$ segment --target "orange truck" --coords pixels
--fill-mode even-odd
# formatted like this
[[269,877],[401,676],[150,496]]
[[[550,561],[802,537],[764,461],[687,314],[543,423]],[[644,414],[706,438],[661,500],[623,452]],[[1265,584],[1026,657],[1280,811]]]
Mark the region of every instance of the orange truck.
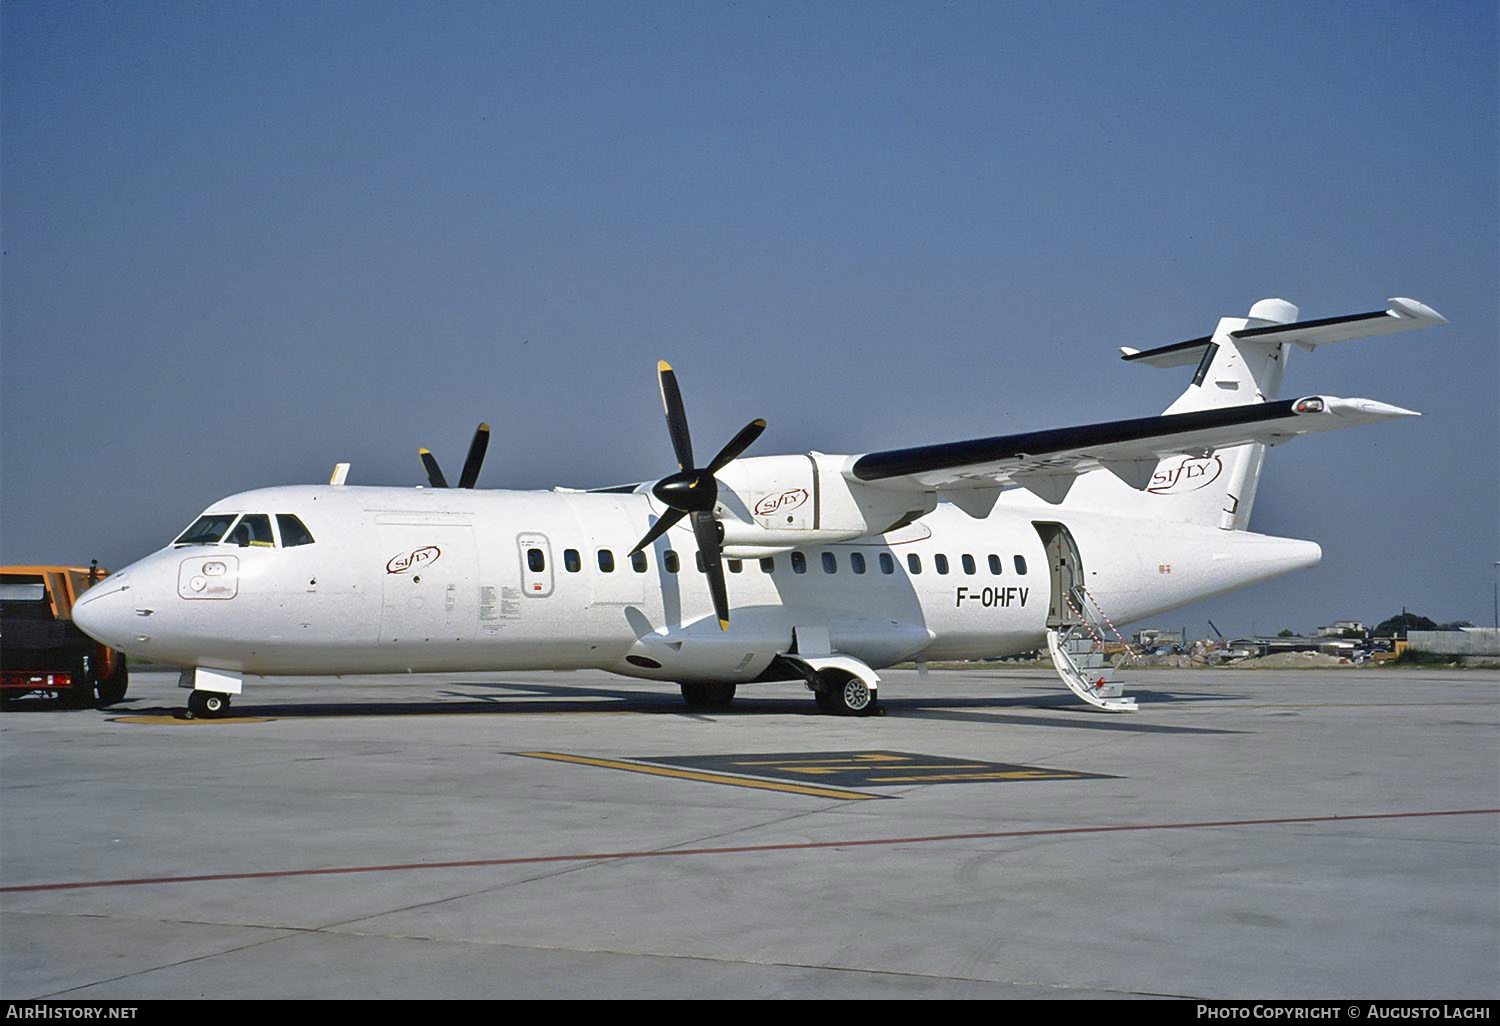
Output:
[[104,578],[108,571],[95,565],[88,567],[48,566],[0,566],[0,701],[7,703],[22,697],[54,697],[66,706],[78,708],[112,704],[124,698],[129,683],[125,655],[88,637],[72,621],[72,605],[83,592]]

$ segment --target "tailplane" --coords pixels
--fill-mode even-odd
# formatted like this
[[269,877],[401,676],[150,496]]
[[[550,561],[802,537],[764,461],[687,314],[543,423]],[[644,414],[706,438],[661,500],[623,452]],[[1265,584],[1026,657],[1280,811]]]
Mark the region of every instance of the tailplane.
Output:
[[[1254,303],[1247,317],[1223,317],[1212,335],[1145,351],[1121,347],[1125,361],[1160,367],[1195,366],[1190,385],[1163,413],[1176,414],[1268,402],[1278,397],[1289,353],[1294,344],[1310,351],[1320,345],[1447,323],[1443,317],[1420,302],[1403,298],[1391,298],[1384,310],[1299,322],[1299,308],[1283,299],[1271,298]],[[1172,496],[1171,512],[1165,519],[1216,525],[1227,530],[1246,530],[1264,460],[1266,445],[1255,443],[1213,452],[1168,458],[1160,463],[1146,491],[1161,497]]]

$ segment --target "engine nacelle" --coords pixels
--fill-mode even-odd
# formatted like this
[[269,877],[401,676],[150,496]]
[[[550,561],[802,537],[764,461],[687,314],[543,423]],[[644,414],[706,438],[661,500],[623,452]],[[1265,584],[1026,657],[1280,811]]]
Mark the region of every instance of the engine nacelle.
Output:
[[723,527],[725,554],[735,558],[751,558],[810,544],[829,543],[885,533],[909,523],[937,508],[937,493],[917,495],[902,490],[886,489],[849,480],[844,473],[852,457],[814,453],[803,456],[778,456],[737,459],[717,475],[720,487],[716,514]]

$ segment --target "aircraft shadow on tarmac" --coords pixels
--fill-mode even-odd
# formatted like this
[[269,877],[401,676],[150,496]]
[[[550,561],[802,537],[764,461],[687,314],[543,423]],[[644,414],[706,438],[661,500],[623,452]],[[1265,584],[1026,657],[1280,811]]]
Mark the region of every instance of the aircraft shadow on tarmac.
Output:
[[[248,699],[234,704],[226,723],[252,718],[319,718],[453,715],[486,715],[607,713],[668,716],[705,720],[776,715],[826,717],[807,695],[758,695],[755,688],[742,689],[730,707],[708,710],[688,708],[677,694],[661,690],[634,690],[624,687],[555,686],[531,682],[461,680],[434,688],[438,701],[369,701],[289,703]],[[1047,725],[1082,729],[1146,733],[1232,734],[1240,731],[1158,724],[1136,715],[1103,714],[1088,709],[1071,696],[1048,691],[1026,696],[963,697],[909,694],[880,701],[886,715],[900,718],[995,724]],[[1226,701],[1240,696],[1210,693],[1131,690],[1143,706]],[[179,719],[190,718],[184,707],[139,707],[128,700],[100,711],[113,716],[168,716]],[[1056,716],[1037,716],[1036,712],[1054,712]]]

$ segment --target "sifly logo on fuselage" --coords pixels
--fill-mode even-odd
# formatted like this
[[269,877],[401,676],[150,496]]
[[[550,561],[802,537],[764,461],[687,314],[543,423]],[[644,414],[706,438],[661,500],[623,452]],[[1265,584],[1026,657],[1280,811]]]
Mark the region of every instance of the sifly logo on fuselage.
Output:
[[441,556],[441,551],[437,546],[429,545],[393,557],[386,563],[386,573],[391,574],[403,574],[436,561]]
[[1174,464],[1164,464],[1154,473],[1147,491],[1154,494],[1177,494],[1199,490],[1214,482],[1222,472],[1222,461],[1218,455],[1207,457],[1183,457]]
[[809,492],[805,489],[797,488],[767,495],[757,502],[753,511],[756,516],[769,516],[778,512],[783,512],[798,508],[806,502],[809,497]]

